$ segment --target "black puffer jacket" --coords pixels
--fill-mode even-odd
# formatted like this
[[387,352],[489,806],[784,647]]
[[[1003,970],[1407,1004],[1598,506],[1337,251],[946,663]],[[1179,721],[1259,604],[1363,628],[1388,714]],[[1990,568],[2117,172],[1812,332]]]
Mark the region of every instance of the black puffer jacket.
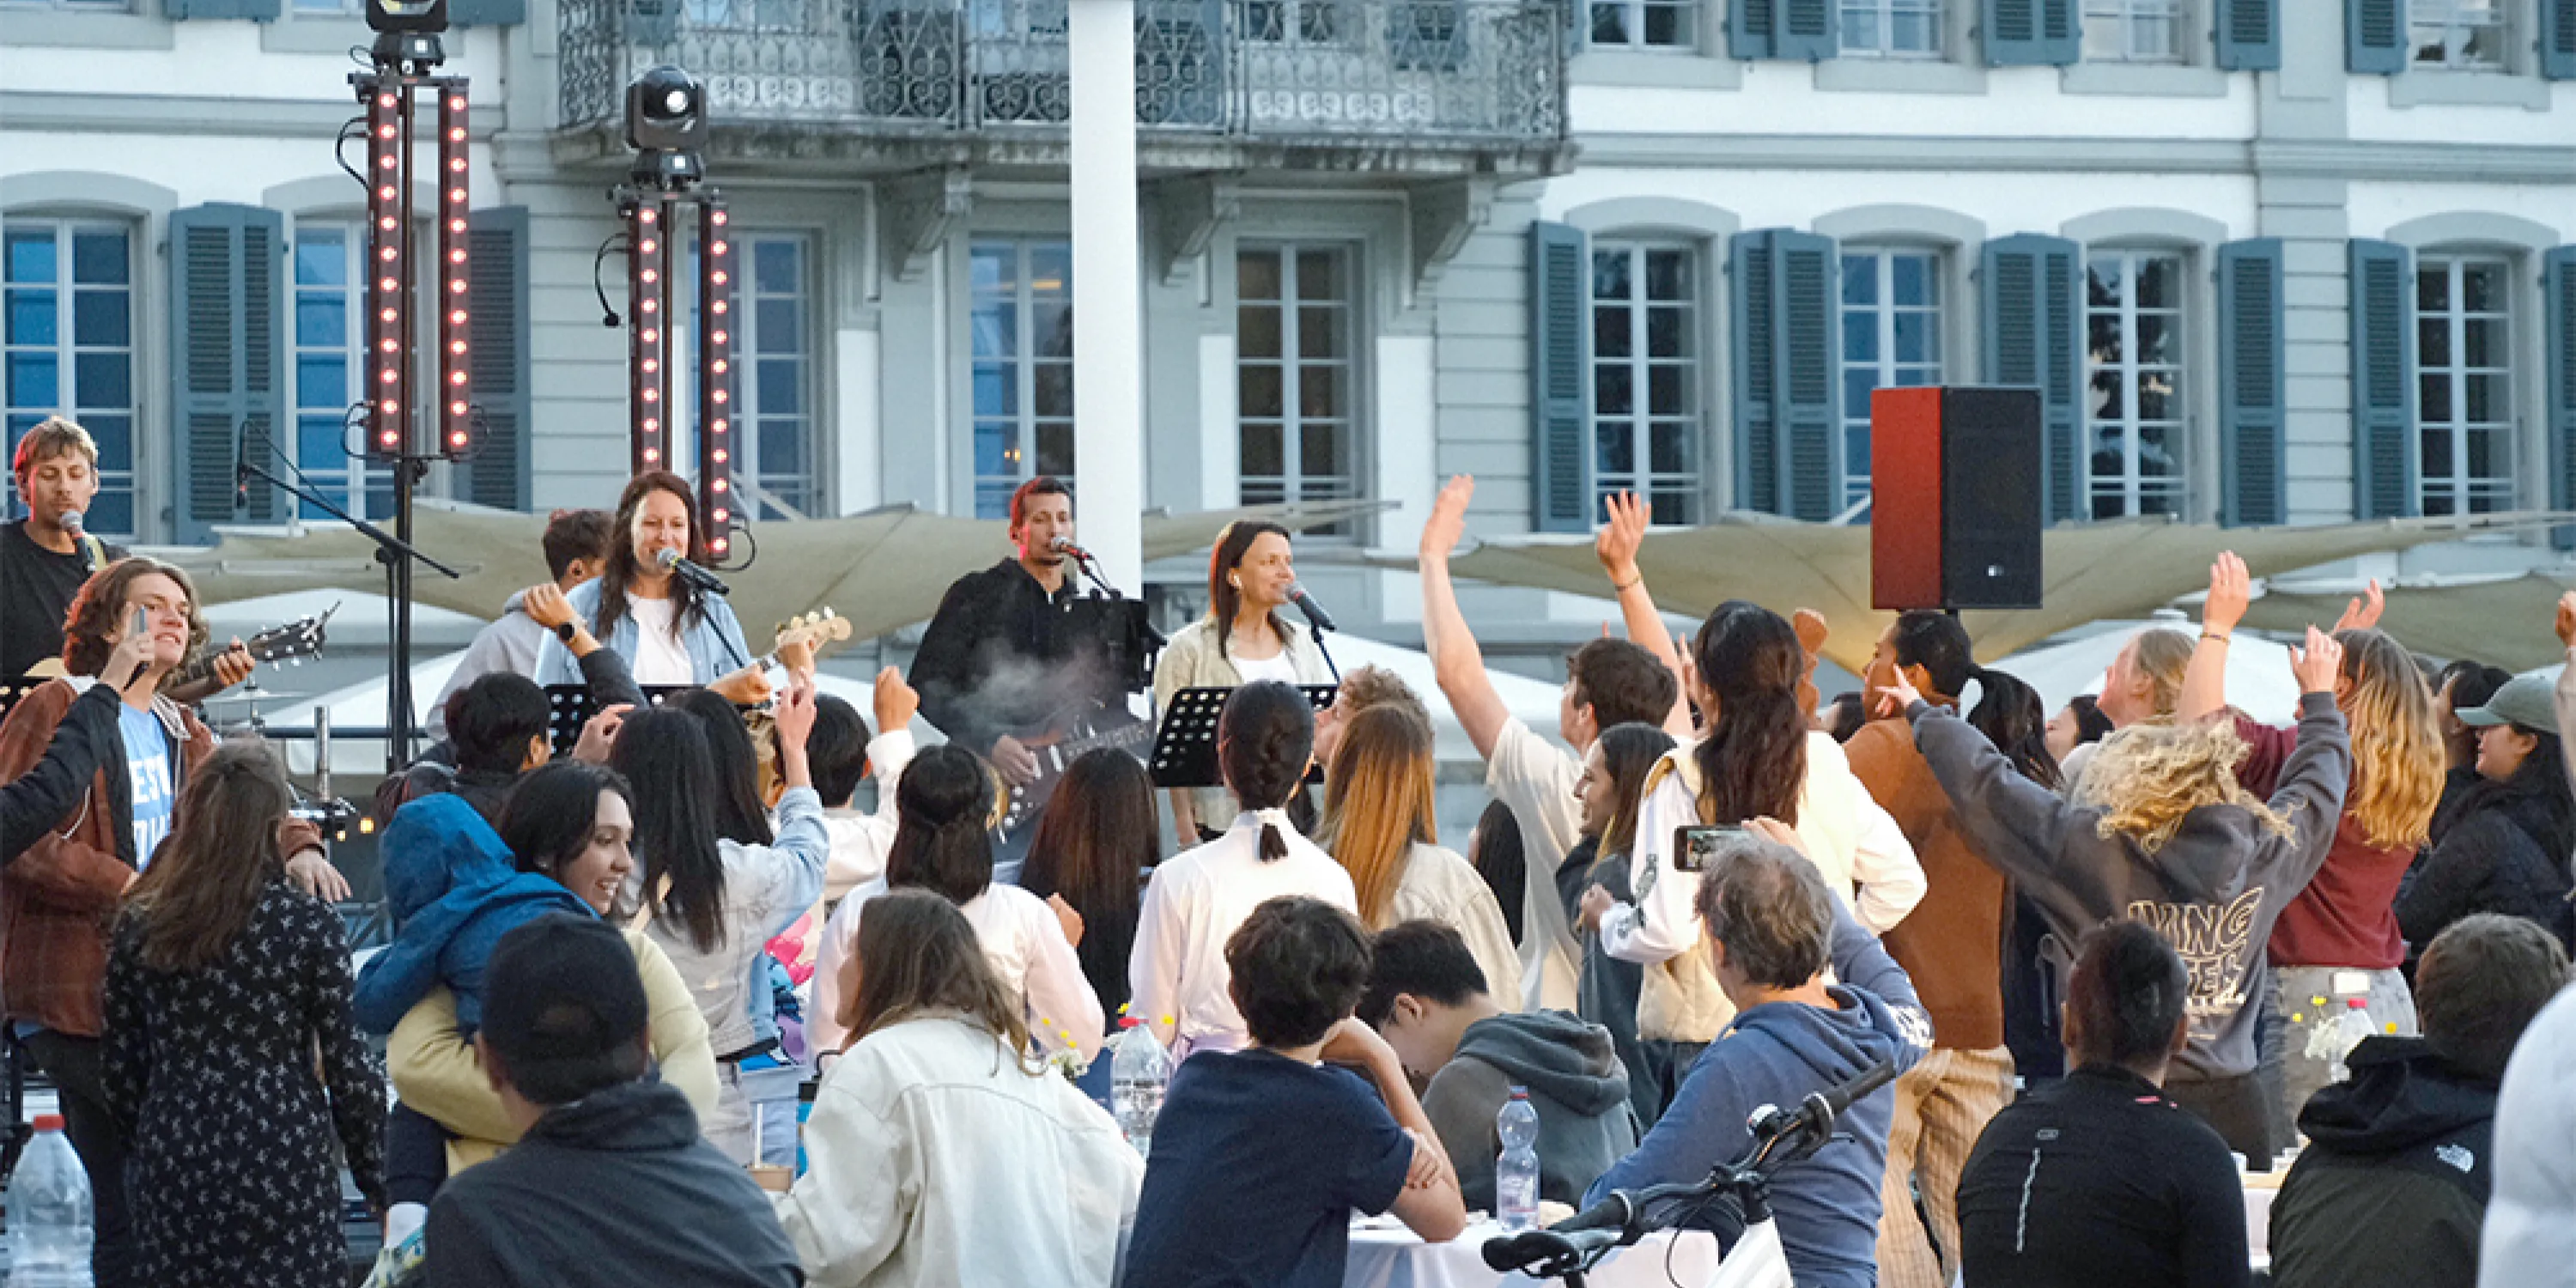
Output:
[[2576,919],[2570,919],[2570,855],[2556,850],[2548,807],[2538,795],[2491,789],[2466,802],[2441,842],[2424,853],[2401,886],[2394,907],[2412,958],[2453,922],[2478,912],[2522,916],[2542,925],[2566,943],[2576,936]]
[[2475,1283],[2482,1219],[2492,1185],[2491,1147],[2498,1084],[2444,1060],[2422,1039],[2372,1037],[2350,1054],[2351,1081],[2328,1086],[2309,1100],[2298,1121],[2311,1143],[2293,1166],[2270,1211],[2270,1248],[2274,1288],[2467,1288]]

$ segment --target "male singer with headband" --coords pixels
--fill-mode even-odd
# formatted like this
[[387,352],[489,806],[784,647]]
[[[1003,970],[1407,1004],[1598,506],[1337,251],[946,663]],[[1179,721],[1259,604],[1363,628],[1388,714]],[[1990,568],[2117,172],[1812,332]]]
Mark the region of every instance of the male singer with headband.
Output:
[[[126,556],[126,551],[85,533],[82,522],[98,490],[97,449],[92,437],[79,425],[57,415],[34,425],[16,443],[12,464],[18,495],[29,514],[21,521],[0,526],[0,686],[16,687],[31,667],[62,655],[64,618],[77,592],[92,573]],[[170,692],[177,701],[197,701],[247,677],[253,665],[247,651],[236,647],[219,660],[216,677]]]

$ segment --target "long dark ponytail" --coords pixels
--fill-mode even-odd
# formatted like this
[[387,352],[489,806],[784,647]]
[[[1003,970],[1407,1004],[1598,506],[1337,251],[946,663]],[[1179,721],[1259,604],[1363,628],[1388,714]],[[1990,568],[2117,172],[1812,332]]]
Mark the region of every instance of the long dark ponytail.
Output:
[[658,708],[629,714],[612,746],[609,764],[631,784],[635,848],[644,877],[644,902],[657,920],[676,918],[691,945],[701,952],[713,952],[725,939],[724,895],[725,878],[712,804],[718,789],[705,727],[699,718],[684,711]]
[[[1224,780],[1247,810],[1283,808],[1298,791],[1311,760],[1314,734],[1313,710],[1304,692],[1279,681],[1259,681],[1239,687],[1224,705],[1219,724],[1219,751]],[[1265,862],[1285,857],[1288,845],[1275,824],[1264,823],[1258,855]]]
[[924,750],[905,768],[897,785],[898,830],[887,854],[886,880],[890,888],[923,887],[962,906],[991,884],[992,862],[989,821],[996,800],[993,786],[981,759],[957,744],[946,744]]
[[1695,658],[1699,679],[1716,701],[1716,709],[1694,754],[1701,777],[1700,800],[1705,818],[1720,825],[1766,816],[1794,826],[1806,768],[1807,722],[1798,704],[1797,688],[1804,671],[1804,653],[1792,625],[1775,613],[1745,601],[1728,601],[1710,613],[1697,639]]

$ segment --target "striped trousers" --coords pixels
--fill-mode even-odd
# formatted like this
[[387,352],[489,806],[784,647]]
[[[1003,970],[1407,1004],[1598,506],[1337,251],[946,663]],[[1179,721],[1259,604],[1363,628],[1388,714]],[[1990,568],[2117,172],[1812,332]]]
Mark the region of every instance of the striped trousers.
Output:
[[1957,1275],[1960,1240],[1956,1192],[1965,1161],[1986,1123],[2012,1099],[2015,1067],[2007,1049],[1999,1047],[1986,1050],[1934,1049],[1894,1083],[1895,1102],[1882,1187],[1882,1211],[1877,1252],[1881,1288],[1947,1288]]

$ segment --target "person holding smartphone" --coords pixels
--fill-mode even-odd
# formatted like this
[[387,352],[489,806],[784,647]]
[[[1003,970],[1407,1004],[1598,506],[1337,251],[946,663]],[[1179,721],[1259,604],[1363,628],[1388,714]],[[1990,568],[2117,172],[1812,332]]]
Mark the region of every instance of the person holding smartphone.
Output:
[[[216,737],[192,712],[160,691],[163,679],[208,638],[192,586],[183,570],[151,559],[132,556],[92,576],[76,596],[66,617],[64,659],[69,676],[48,681],[18,701],[0,727],[0,781],[12,780],[39,762],[78,698],[96,687],[118,649],[145,655],[142,672],[119,687],[115,741],[97,740],[100,765],[68,825],[37,838],[0,877],[0,923],[8,929],[0,951],[0,1004],[28,1052],[56,1083],[68,1134],[90,1176],[96,1227],[92,1266],[100,1288],[134,1283],[135,1253],[123,1180],[128,1131],[106,1100],[102,1062],[103,996],[112,918],[171,830],[176,804],[192,771],[215,752]],[[315,824],[290,817],[279,823],[278,847],[287,874],[303,890],[334,901],[347,898],[348,886],[324,856]]]

